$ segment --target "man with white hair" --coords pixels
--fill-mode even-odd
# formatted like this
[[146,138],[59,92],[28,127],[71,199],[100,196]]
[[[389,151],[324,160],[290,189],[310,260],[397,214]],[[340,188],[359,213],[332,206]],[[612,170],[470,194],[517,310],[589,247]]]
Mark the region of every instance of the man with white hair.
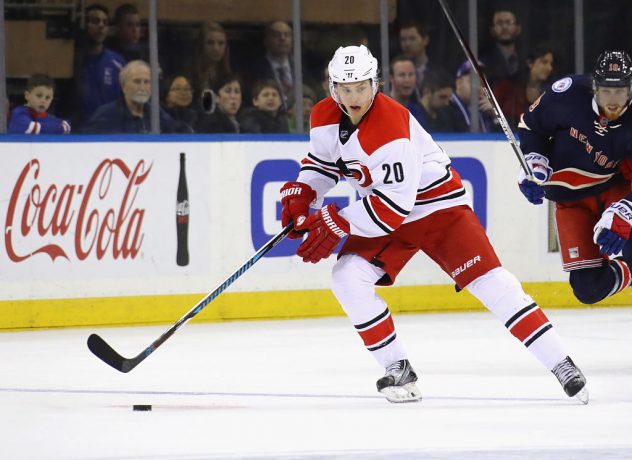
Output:
[[[151,133],[150,108],[148,104],[151,94],[151,73],[149,65],[145,62],[140,60],[135,60],[127,64],[120,72],[119,79],[122,90],[122,97],[117,100],[99,107],[83,128],[83,132],[104,134],[111,133]],[[170,133],[174,131],[174,123],[172,119],[164,110],[160,109],[160,124],[162,133]]]
[[[407,353],[395,330],[394,322],[387,305],[376,293],[375,285],[391,285],[400,271],[418,251],[423,251],[453,279],[459,290],[466,288],[502,321],[510,332],[525,345],[535,358],[555,375],[568,396],[576,396],[584,403],[588,402],[584,376],[569,357],[556,331],[544,313],[529,295],[524,292],[518,279],[502,266],[470,204],[466,189],[447,155],[403,106],[379,92],[378,63],[365,46],[339,47],[329,65],[331,96],[321,101],[314,107],[311,118],[310,151],[304,159],[297,179],[281,187],[282,225],[295,224],[289,238],[307,237],[296,252],[305,262],[316,263],[332,254],[342,239],[346,238],[333,269],[332,290],[370,353],[386,371],[376,384],[378,390],[391,402],[409,402],[421,400],[416,374],[407,358]],[[344,177],[362,198],[339,210],[335,203],[322,207],[324,196]],[[310,207],[318,210],[309,215]]]

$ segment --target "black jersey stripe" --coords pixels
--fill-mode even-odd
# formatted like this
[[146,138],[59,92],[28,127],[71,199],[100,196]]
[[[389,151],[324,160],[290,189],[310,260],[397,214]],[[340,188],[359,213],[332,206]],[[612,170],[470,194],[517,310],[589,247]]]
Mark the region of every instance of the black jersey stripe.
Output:
[[337,166],[335,162],[328,162],[321,159],[315,156],[310,152],[306,156],[315,162],[331,168],[337,168]]
[[423,205],[432,203],[440,201],[452,199],[460,197],[464,195],[465,195],[466,191],[463,187],[461,189],[454,193],[453,194],[440,196],[436,198],[425,200],[417,200],[414,205]]
[[547,331],[553,327],[550,323],[543,327],[535,334],[528,340],[523,344],[527,347],[528,347],[536,340],[540,337]]
[[406,216],[411,212],[404,209],[399,206],[387,196],[383,193],[381,192],[377,189],[373,189],[372,193],[374,194],[384,201],[391,207],[401,214],[405,216]]
[[417,190],[417,193],[421,193],[428,190],[433,188],[442,183],[447,181],[450,177],[451,176],[450,165],[446,166],[446,174],[441,178],[432,183],[425,187]]
[[388,307],[385,311],[380,314],[367,322],[356,325],[354,325],[355,328],[359,330],[365,329],[374,324],[378,322],[390,314]]
[[368,196],[367,196],[362,199],[365,208],[369,216],[374,222],[377,226],[381,228],[384,232],[388,234],[392,232],[393,230],[381,221],[374,212],[369,203]]
[[305,171],[308,170],[317,172],[333,180],[334,180],[337,184],[339,180],[339,176],[336,174],[330,173],[327,171],[314,165],[309,165],[305,166],[301,166],[301,171]]

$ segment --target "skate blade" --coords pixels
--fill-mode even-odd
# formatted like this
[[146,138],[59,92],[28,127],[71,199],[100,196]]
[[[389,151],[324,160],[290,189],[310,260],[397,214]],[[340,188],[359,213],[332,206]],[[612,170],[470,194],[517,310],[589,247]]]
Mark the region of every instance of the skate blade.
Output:
[[586,388],[586,384],[574,397],[581,401],[584,405],[588,404],[589,400],[589,395],[587,387]]
[[379,391],[386,397],[389,402],[396,403],[416,402],[421,401],[422,397],[420,392],[415,383],[411,382],[402,386],[396,386],[386,387]]

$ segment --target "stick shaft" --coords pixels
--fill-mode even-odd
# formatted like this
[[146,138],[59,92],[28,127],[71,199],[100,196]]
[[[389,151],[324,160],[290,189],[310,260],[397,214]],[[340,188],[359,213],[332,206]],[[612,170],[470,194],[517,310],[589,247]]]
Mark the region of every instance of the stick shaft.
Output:
[[236,270],[214,290],[209,293],[157,339],[143,351],[133,358],[124,358],[113,349],[102,338],[96,334],[91,334],[88,340],[88,347],[96,356],[112,367],[122,372],[128,372],[150,355],[179,329],[183,325],[195,316],[232,284],[237,279],[249,269],[260,259],[285,238],[292,229],[294,224],[290,223],[266,243],[250,258]]
[[526,175],[528,180],[533,180],[533,174],[531,168],[524,158],[524,156],[502,111],[497,101],[485,76],[478,65],[478,61],[470,49],[453,17],[444,0],[438,0],[459,42],[478,77],[481,81],[483,90],[485,95],[492,105],[501,127],[511,146],[518,160]]

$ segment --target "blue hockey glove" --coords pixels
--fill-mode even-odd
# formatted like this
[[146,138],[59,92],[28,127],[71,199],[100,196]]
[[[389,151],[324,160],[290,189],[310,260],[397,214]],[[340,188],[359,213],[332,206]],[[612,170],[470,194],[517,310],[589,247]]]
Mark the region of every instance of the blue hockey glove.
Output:
[[629,239],[632,226],[632,202],[625,199],[623,199],[611,204],[602,214],[601,218],[594,227],[594,235],[593,240],[600,248],[601,253],[611,256],[620,252],[623,248]]
[[548,181],[552,173],[552,168],[550,168],[548,158],[540,154],[532,152],[525,156],[525,160],[530,167],[533,173],[533,181],[527,180],[526,173],[522,167],[519,172],[518,181],[520,190],[530,203],[534,204],[542,204],[545,193],[542,183]]

